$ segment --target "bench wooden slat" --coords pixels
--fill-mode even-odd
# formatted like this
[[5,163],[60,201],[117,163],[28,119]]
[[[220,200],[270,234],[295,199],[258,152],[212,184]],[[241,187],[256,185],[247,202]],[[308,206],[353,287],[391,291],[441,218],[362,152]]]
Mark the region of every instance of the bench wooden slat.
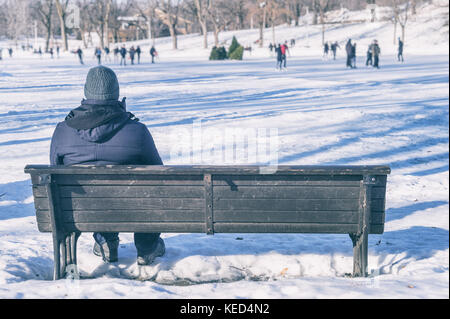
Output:
[[234,188],[227,186],[216,186],[214,188],[214,197],[217,199],[356,199],[359,195],[359,187],[316,187],[292,186],[266,187],[243,186]]
[[278,210],[285,211],[358,211],[358,204],[355,200],[347,199],[319,199],[315,200],[305,199],[215,199],[214,204],[214,210],[221,210],[246,211],[274,211]]
[[114,176],[93,174],[95,175],[55,175],[54,178],[57,183],[62,186],[65,185],[108,185],[106,186],[122,185],[135,186],[133,185],[160,186],[182,186],[186,187],[191,186],[203,186],[203,177],[199,175],[179,175],[173,176],[151,175],[120,175]]
[[247,222],[288,223],[331,223],[358,224],[358,211],[350,212],[311,211],[299,211],[295,212],[289,211],[266,211],[262,212],[248,211],[240,211],[214,210],[214,219],[216,223],[225,222]]
[[[75,210],[120,210],[124,212],[138,208],[144,210],[170,210],[199,209],[203,209],[204,200],[200,199],[182,198],[129,198],[125,199],[115,198],[61,198],[60,201],[62,210],[68,211]],[[44,198],[37,198],[35,201],[35,207],[39,210],[49,210],[49,205],[48,200]]]
[[223,222],[214,224],[215,232],[220,233],[323,233],[346,234],[356,232],[358,228],[358,224],[336,224],[328,223],[330,224],[306,223],[221,223]]

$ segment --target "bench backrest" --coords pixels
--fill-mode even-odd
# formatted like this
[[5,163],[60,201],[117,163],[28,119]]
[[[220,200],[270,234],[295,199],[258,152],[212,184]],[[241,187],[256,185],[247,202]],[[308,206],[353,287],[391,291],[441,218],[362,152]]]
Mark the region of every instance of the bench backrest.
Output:
[[26,166],[25,172],[31,174],[38,227],[41,232],[52,232],[52,224],[68,232],[179,232],[236,233],[262,232],[267,233],[357,233],[365,224],[371,234],[380,234],[384,232],[386,179],[391,170],[386,166],[279,166],[275,174],[261,174],[257,166],[105,166],[101,167],[89,166]]

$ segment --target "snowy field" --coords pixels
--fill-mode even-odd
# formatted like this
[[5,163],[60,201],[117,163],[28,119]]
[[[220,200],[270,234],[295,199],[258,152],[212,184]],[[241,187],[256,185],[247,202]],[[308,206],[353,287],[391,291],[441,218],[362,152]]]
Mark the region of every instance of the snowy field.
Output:
[[[159,41],[161,60],[151,66],[147,53],[143,64],[124,68],[107,62],[118,74],[122,96],[126,96],[128,109],[150,128],[165,164],[221,164],[224,160],[218,155],[202,162],[192,162],[190,158],[170,158],[171,150],[175,144],[189,145],[189,139],[182,134],[192,132],[193,122],[201,121],[202,129],[255,128],[277,128],[279,136],[278,163],[282,165],[337,164],[389,164],[393,172],[388,178],[385,234],[369,236],[369,278],[349,279],[344,274],[352,271],[352,245],[348,235],[284,234],[222,234],[211,236],[200,234],[162,234],[168,251],[151,266],[138,268],[135,263],[135,250],[131,234],[120,234],[119,263],[107,265],[91,253],[93,238],[85,233],[78,242],[79,266],[82,276],[95,278],[72,283],[64,280],[52,282],[53,255],[51,234],[37,232],[30,178],[22,172],[25,164],[47,164],[51,136],[55,126],[83,99],[83,85],[88,69],[96,64],[89,51],[86,58],[87,66],[80,66],[74,55],[66,54],[59,59],[41,58],[20,52],[12,59],[5,57],[0,63],[0,194],[4,194],[0,199],[0,298],[343,298],[449,298],[449,68],[448,43],[432,42],[427,46],[422,33],[428,30],[412,24],[410,37],[421,41],[416,50],[405,50],[405,64],[396,63],[392,41],[392,24],[354,25],[329,31],[334,38],[342,42],[350,35],[361,43],[357,70],[346,69],[342,50],[336,61],[321,59],[320,32],[308,31],[308,49],[304,43],[306,30],[282,27],[276,30],[288,39],[295,33],[301,43],[291,50],[287,72],[277,72],[267,49],[259,49],[239,62],[207,62],[208,51],[188,48],[201,43],[200,37],[188,36],[180,39],[181,51],[169,51],[169,39]],[[365,44],[370,42],[376,32],[382,49],[381,70],[363,67]],[[244,44],[257,38],[257,30],[238,32],[238,38]],[[212,145],[216,136],[203,136],[203,145]],[[222,38],[230,40],[233,33],[224,33]]]

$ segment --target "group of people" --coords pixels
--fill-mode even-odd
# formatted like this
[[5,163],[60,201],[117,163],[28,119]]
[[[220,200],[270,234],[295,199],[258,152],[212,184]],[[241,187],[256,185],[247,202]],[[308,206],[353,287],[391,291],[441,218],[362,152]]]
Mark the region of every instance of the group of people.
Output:
[[328,59],[330,51],[332,52],[333,58],[335,61],[336,59],[337,49],[340,48],[340,47],[337,41],[333,42],[334,43],[325,42],[324,46],[324,50],[323,57],[327,59]]
[[279,44],[276,46],[272,46],[275,50],[277,59],[277,65],[276,69],[280,71],[287,70],[287,53],[291,54],[290,53],[289,48],[286,40],[284,44]]
[[376,68],[379,68],[379,56],[381,52],[379,45],[377,40],[374,40],[369,46],[367,52],[366,66],[368,66],[370,65]]
[[[133,45],[128,51],[125,45],[122,45],[122,48],[115,47],[113,51],[114,57],[114,62],[118,64],[120,59],[120,65],[127,66],[127,57],[128,55],[131,61],[131,65],[134,65],[137,56],[137,63],[140,64],[141,60],[142,49],[138,46],[135,48]],[[103,50],[99,47],[94,48],[94,55],[97,60],[99,66],[102,64],[102,58],[104,54],[104,58],[105,56],[104,62],[111,62],[110,54],[110,50],[107,46]],[[83,56],[83,50],[79,47],[76,51],[72,51],[72,53],[77,54],[80,64],[84,65]],[[155,63],[155,59],[158,55],[158,53],[153,45],[149,52],[152,58],[152,63]]]

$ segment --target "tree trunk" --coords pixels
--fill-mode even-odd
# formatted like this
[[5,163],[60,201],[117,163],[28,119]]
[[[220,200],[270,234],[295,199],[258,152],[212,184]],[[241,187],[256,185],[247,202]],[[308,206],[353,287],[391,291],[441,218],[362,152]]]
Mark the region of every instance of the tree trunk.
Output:
[[219,45],[219,33],[220,31],[217,27],[214,32],[214,36],[215,46],[218,47]]
[[204,49],[207,49],[208,47],[208,34],[206,21],[205,21],[201,23],[201,25],[203,36],[203,43]]
[[169,31],[172,38],[172,45],[174,50],[176,50],[178,49],[177,40],[176,30],[174,25],[170,25],[169,27]]
[[397,30],[397,20],[395,20],[394,25],[394,36],[393,41],[394,45],[396,44]]
[[63,43],[63,47],[64,51],[68,51],[68,41],[66,33],[65,18],[65,13],[60,2],[60,0],[55,0],[55,3],[57,10],[58,15],[60,22],[61,35]]
[[401,25],[402,37],[402,42],[405,43],[405,33],[406,25]]
[[262,48],[264,44],[264,26],[262,22],[260,25],[260,32],[259,43],[259,47]]

